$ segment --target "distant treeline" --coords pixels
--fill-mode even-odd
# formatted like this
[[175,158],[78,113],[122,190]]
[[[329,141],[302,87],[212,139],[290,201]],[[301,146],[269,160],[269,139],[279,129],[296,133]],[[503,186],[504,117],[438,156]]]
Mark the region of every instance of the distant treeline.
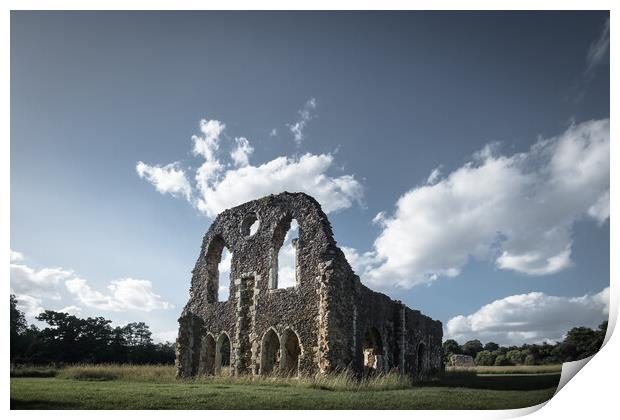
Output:
[[443,343],[443,349],[446,365],[449,365],[450,357],[454,354],[465,354],[473,357],[476,365],[485,366],[530,365],[557,364],[578,360],[594,355],[602,346],[605,336],[608,322],[605,321],[599,325],[597,330],[585,327],[577,327],[570,330],[563,341],[553,344],[545,342],[541,344],[524,344],[520,346],[500,346],[493,342],[489,342],[484,345],[478,340],[471,340],[461,345],[451,338]]
[[10,355],[12,363],[27,364],[88,363],[172,364],[175,359],[175,345],[171,343],[154,343],[148,326],[144,322],[130,323],[121,327],[111,327],[111,321],[101,317],[83,319],[66,313],[47,310],[37,316],[36,319],[46,323],[48,327],[41,329],[34,325],[28,326],[23,312],[18,309],[15,295],[10,295]]
[[[28,326],[23,312],[18,309],[15,295],[10,295],[10,352],[12,363],[33,364],[68,363],[121,363],[144,364],[173,364],[175,359],[175,343],[153,343],[149,327],[144,322],[130,323],[121,327],[111,327],[111,321],[101,317],[83,319],[66,313],[46,310],[35,318],[46,323],[48,327],[40,329],[34,325]],[[492,366],[557,364],[582,359],[595,354],[601,348],[607,329],[607,320],[595,330],[584,327],[578,327],[570,330],[563,341],[555,344],[547,343],[505,347],[490,341],[484,345],[478,340],[470,340],[462,345],[451,339],[442,343],[446,366],[453,354],[465,354],[473,357],[477,366]]]

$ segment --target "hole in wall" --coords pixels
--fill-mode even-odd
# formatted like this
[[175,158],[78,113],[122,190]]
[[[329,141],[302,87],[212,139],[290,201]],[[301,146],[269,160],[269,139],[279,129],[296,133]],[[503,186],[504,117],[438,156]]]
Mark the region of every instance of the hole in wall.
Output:
[[251,237],[255,235],[259,228],[260,224],[258,217],[256,213],[251,213],[246,215],[243,220],[241,224],[241,234],[245,237]]
[[223,302],[229,300],[230,286],[230,281],[232,265],[232,260],[233,254],[229,251],[227,247],[224,247],[222,253],[221,259],[218,265],[219,286],[218,289],[218,301]]
[[297,220],[293,219],[287,232],[283,243],[278,253],[278,270],[276,288],[286,288],[296,286],[297,245],[299,234],[299,226]]

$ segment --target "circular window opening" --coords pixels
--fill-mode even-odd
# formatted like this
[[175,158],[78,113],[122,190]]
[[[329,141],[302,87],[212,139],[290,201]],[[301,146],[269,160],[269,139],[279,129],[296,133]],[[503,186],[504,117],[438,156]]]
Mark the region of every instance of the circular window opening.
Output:
[[242,222],[241,227],[241,231],[242,235],[246,237],[250,237],[254,235],[258,230],[260,224],[257,216],[254,212],[245,216]]

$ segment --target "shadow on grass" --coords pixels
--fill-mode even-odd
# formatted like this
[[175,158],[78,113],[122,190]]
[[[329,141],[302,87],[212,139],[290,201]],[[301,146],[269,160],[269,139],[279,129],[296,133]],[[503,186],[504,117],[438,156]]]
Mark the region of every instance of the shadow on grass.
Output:
[[559,386],[560,374],[546,374],[544,375],[493,375],[485,376],[473,375],[447,375],[441,379],[436,381],[428,381],[420,384],[424,386],[443,387],[457,387],[477,389],[498,390],[514,390],[521,391],[546,389]]
[[22,401],[11,398],[10,401],[10,410],[59,410],[78,409],[83,408],[80,402],[65,402],[45,400],[36,400],[38,399]]

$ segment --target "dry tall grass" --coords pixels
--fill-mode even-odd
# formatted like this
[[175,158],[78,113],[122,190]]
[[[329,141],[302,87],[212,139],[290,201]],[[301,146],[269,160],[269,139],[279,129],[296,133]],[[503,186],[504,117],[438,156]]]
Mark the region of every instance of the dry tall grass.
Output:
[[[264,384],[287,387],[291,386],[308,388],[344,391],[387,390],[405,389],[418,385],[411,378],[394,373],[359,378],[350,371],[343,371],[327,375],[301,375],[297,377],[285,377],[275,374],[264,376],[245,375],[231,376],[228,370],[214,376],[201,376],[177,380],[175,367],[170,365],[88,364],[75,364],[60,368],[46,367],[11,367],[11,377],[45,377],[55,376],[62,379],[93,381],[116,381],[162,383],[187,382],[237,385]],[[547,366],[479,366],[472,368],[447,367],[444,380],[470,380],[481,374],[529,374],[556,373],[561,371],[561,365],[551,365]],[[437,379],[423,381],[423,383],[436,382]]]
[[486,366],[464,367],[446,367],[446,372],[474,372],[477,374],[532,374],[555,373],[561,372],[562,367],[561,363],[556,365],[529,365],[507,366]]
[[[381,390],[404,389],[412,386],[413,384],[410,378],[393,373],[372,376],[365,378],[359,378],[349,371],[344,371],[327,375],[301,375],[297,377],[285,377],[275,374],[264,376],[243,375],[237,376],[232,376],[227,372],[212,376],[201,376],[179,380],[185,382],[230,384],[235,385],[264,384],[279,386],[296,386],[319,389],[340,390]],[[169,383],[179,381],[175,376],[175,367],[168,365],[139,365],[105,364],[98,365],[84,364],[64,366],[56,371],[56,377],[63,379],[98,381],[124,381],[162,383]]]

